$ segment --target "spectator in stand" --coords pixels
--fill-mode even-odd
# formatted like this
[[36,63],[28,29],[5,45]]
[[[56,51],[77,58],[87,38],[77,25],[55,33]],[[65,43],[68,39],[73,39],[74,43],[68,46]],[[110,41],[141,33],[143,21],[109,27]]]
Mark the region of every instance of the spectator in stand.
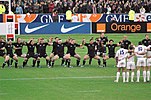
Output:
[[48,4],[46,2],[42,5],[43,7],[43,13],[48,13],[49,7],[48,9]]
[[38,14],[39,12],[39,6],[38,2],[36,2],[33,7],[33,9],[34,13]]
[[16,14],[23,14],[23,10],[21,6],[18,4],[17,5],[16,10]]
[[0,14],[4,14],[6,10],[5,6],[0,2]]
[[129,18],[130,23],[131,22],[135,22],[134,21],[135,12],[132,7],[128,14]]
[[145,9],[143,6],[140,8],[140,13],[141,15],[145,15],[146,10]]
[[71,22],[72,18],[72,12],[70,6],[66,12],[66,20],[69,22]]
[[51,2],[48,4],[49,9],[49,13],[53,13],[52,12],[55,6],[53,1],[49,1]]
[[111,8],[109,4],[107,7],[107,14],[110,14],[111,12]]

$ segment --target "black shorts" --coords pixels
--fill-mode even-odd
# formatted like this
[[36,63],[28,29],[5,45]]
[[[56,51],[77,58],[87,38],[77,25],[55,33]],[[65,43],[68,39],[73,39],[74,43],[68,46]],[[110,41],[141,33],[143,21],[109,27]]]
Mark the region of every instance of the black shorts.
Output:
[[71,55],[71,57],[73,57],[77,54],[75,52],[69,53],[68,52],[66,53]]
[[41,53],[43,54],[38,54],[38,57],[43,58],[41,57],[46,58],[48,55],[46,53]]
[[12,54],[6,54],[11,58],[15,57],[14,56],[14,54],[10,53]]
[[15,54],[19,57],[21,57],[22,53],[18,52],[15,52]]
[[103,53],[106,53],[106,47],[107,46],[103,47]]
[[27,59],[32,58],[38,58],[38,55],[37,54],[33,54],[27,53],[26,58],[29,58]]
[[90,55],[88,54],[90,58],[94,58],[96,56],[94,55]]
[[64,54],[58,54],[59,58],[63,58],[64,56]]
[[115,58],[115,54],[108,54],[109,58]]
[[0,56],[2,56],[2,58],[5,54],[5,52],[0,52]]

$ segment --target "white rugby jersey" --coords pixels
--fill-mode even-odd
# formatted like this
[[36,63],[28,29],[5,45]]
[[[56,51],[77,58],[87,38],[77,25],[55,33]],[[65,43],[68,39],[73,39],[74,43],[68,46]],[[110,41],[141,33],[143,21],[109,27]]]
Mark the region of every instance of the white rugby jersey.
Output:
[[129,58],[127,58],[127,62],[134,62],[135,56],[133,54],[135,53],[132,53],[133,56],[130,55],[130,53],[127,53],[127,57],[132,56]]
[[120,48],[116,53],[115,57],[118,57],[118,60],[125,60],[125,59],[127,56],[128,50],[123,48]]
[[[137,45],[139,46],[135,47],[135,51],[137,58],[144,58],[146,55],[147,51],[147,47],[143,45]],[[138,53],[146,53],[142,55],[141,55]]]
[[[150,57],[151,55],[151,51],[147,51],[147,57]],[[150,45],[146,48],[149,49],[151,48],[151,45]]]

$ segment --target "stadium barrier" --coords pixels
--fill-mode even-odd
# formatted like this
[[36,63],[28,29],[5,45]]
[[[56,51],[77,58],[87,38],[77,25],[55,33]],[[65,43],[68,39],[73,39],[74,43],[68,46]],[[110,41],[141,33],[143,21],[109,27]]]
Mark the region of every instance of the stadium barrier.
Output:
[[[77,16],[77,18],[76,22],[110,22],[114,19],[117,22],[129,22],[128,18],[129,20],[128,14],[77,14],[72,16]],[[42,23],[51,23],[55,22],[56,18],[55,21],[53,17],[51,14],[16,14],[14,15],[15,17],[15,22],[24,23],[31,23],[35,22]],[[133,21],[138,22],[151,22],[151,13],[146,13],[142,15],[143,14],[137,13],[135,15],[135,20]],[[66,15],[64,14],[58,14],[57,21],[58,22],[67,22],[66,19]],[[6,19],[8,18],[6,18],[8,14],[2,14],[4,15],[0,15],[0,22],[7,22]]]
[[88,34],[92,33],[91,30],[92,26],[91,28],[91,23],[82,22],[76,23],[62,22],[64,23],[20,23],[20,34]]
[[98,33],[102,32],[109,33],[144,33],[151,32],[151,23],[143,22],[136,22],[132,23],[128,22],[123,23],[121,22],[112,22],[108,23],[93,23],[92,26],[92,33]]

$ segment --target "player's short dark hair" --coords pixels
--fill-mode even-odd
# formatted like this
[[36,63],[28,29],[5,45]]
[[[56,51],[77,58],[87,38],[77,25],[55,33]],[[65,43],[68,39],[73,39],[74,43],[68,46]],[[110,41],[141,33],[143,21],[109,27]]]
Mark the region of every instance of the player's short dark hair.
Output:
[[145,38],[147,36],[149,36],[149,34],[145,34]]
[[114,40],[110,39],[109,42],[112,42],[110,41],[114,42]]
[[142,42],[140,41],[139,40],[138,45],[142,45]]
[[131,50],[133,50],[134,49],[133,45],[130,45],[129,48]]
[[59,38],[60,37],[55,37],[55,39]]

